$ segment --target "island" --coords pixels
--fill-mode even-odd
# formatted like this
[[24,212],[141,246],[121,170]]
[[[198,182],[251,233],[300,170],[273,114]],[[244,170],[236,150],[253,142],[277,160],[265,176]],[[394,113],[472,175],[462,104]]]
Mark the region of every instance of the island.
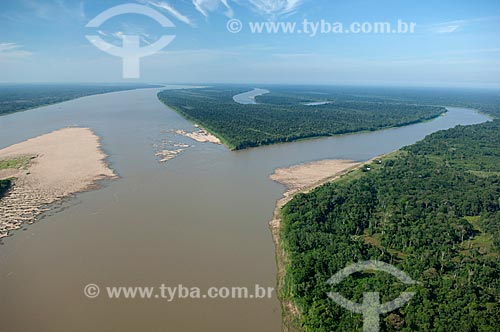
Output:
[[[249,87],[229,86],[216,86],[207,88],[166,90],[159,93],[158,98],[165,104],[215,136],[230,149],[237,150],[271,144],[289,142],[306,139],[403,126],[433,119],[445,113],[446,107],[426,105],[380,97],[363,97],[356,94],[355,90],[350,93],[339,93],[333,88],[318,91],[318,88],[268,88],[269,93],[256,96],[256,103],[242,104],[235,101],[233,97],[248,91]],[[265,90],[257,90],[258,94]]]
[[8,236],[11,231],[21,228],[24,223],[32,223],[52,206],[70,195],[98,187],[100,181],[114,179],[116,175],[105,162],[106,156],[101,150],[99,138],[88,128],[65,128],[22,142],[0,150],[0,238]]

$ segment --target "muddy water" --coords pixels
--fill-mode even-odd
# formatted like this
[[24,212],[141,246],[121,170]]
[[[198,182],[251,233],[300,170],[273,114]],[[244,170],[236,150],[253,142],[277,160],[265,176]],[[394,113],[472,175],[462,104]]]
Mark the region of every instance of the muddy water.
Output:
[[[457,125],[484,122],[489,118],[470,110],[451,108],[448,114],[433,121],[402,128],[251,149],[247,151],[231,152],[222,146],[198,143],[184,137],[171,136],[170,129],[192,130],[194,126],[156,100],[156,88],[92,96],[30,111],[0,117],[0,148],[69,125],[89,127],[101,136],[104,149],[110,156],[109,162],[122,178],[107,184],[100,190],[80,194],[64,203],[62,209],[6,239],[0,247],[0,330],[8,332],[127,331],[275,331],[280,331],[280,306],[277,299],[218,300],[198,299],[168,301],[160,299],[108,299],[103,294],[94,300],[83,296],[83,287],[91,282],[100,286],[175,286],[179,284],[205,289],[212,286],[274,286],[276,278],[274,249],[267,223],[272,217],[275,202],[285,189],[268,179],[274,168],[326,158],[341,158],[364,160],[414,142],[435,131]],[[153,145],[165,139],[192,145],[177,157],[164,164],[158,163]]]

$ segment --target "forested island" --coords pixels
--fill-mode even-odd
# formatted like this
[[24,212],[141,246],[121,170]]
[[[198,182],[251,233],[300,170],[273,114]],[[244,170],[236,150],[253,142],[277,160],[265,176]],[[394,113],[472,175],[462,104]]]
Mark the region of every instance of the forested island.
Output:
[[[285,270],[281,297],[284,304],[286,331],[362,331],[362,316],[345,310],[327,297],[327,292],[338,292],[348,299],[360,303],[364,292],[381,291],[381,303],[393,300],[404,291],[417,292],[409,304],[381,317],[381,331],[499,331],[500,318],[500,119],[483,124],[456,128],[432,134],[422,141],[373,162],[307,194],[299,194],[280,210],[282,221],[280,240]],[[326,281],[338,271],[351,264],[370,259],[380,260],[395,265],[421,284],[409,287],[386,273],[357,273],[332,288]]]
[[16,112],[53,104],[81,97],[98,94],[143,88],[161,87],[147,84],[0,84],[0,115],[3,115]]
[[362,96],[362,91],[340,91],[336,88],[304,87],[266,87],[271,93],[256,97],[257,105],[242,105],[233,100],[234,95],[251,90],[251,87],[235,86],[217,86],[208,88],[196,89],[168,90],[160,92],[158,96],[161,101],[190,120],[198,124],[216,136],[231,149],[242,149],[309,138],[329,136],[364,131],[370,131],[411,124],[432,119],[446,112],[444,106],[424,105],[381,97]]

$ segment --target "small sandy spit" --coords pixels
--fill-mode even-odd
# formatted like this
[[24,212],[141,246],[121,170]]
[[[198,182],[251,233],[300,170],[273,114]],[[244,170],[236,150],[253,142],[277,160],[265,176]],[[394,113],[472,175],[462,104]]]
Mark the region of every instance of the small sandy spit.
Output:
[[203,143],[207,143],[222,144],[222,143],[217,137],[202,129],[198,129],[197,131],[191,132],[187,132],[183,130],[176,130],[175,133],[183,136],[188,137],[198,142]]
[[26,164],[18,168],[0,169],[0,179],[15,178],[13,188],[0,201],[0,238],[8,236],[9,232],[20,228],[24,222],[31,223],[44,212],[48,210],[50,205],[58,202],[72,194],[96,188],[100,180],[114,179],[118,176],[108,167],[105,161],[106,155],[101,151],[99,139],[89,128],[64,128],[0,150],[0,160],[10,160],[18,158],[24,158],[30,161]]
[[284,195],[286,197],[292,196],[296,193],[304,189],[308,189],[312,186],[316,187],[318,185],[346,171],[360,164],[357,162],[346,160],[323,160],[321,161],[313,162],[294,166],[287,168],[279,168],[269,177],[273,180],[285,185],[288,188]]

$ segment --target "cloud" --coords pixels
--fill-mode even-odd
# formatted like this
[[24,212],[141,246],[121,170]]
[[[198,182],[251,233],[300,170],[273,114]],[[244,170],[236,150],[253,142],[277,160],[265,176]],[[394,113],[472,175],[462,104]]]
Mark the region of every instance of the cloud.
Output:
[[23,59],[31,56],[33,53],[22,49],[22,46],[16,43],[0,43],[0,61],[6,60],[10,60]]
[[182,22],[191,26],[195,26],[194,22],[188,17],[184,15],[168,3],[164,1],[148,1],[147,3],[152,6],[163,9],[173,16],[178,20]]
[[126,34],[127,36],[127,31],[129,31],[131,35],[138,35],[140,40],[147,45],[154,43],[152,42],[158,38],[154,35],[149,34],[141,30],[136,28],[135,26],[123,25],[124,31],[108,32],[101,30],[97,30],[97,33],[101,36],[106,37],[113,45],[120,46],[123,44],[123,39]]
[[297,10],[306,0],[249,0],[250,5],[253,10],[262,15],[268,16],[273,18],[278,17],[284,15],[295,14]]
[[125,33],[121,31],[117,31],[117,32],[112,33],[112,37],[113,35],[114,37],[119,39],[122,40],[124,35],[125,35]]
[[[271,18],[276,18],[285,15],[291,15],[297,12],[298,8],[307,0],[189,0],[192,4],[197,12],[207,18],[213,13],[222,12],[225,16],[230,18],[234,17],[233,5],[237,5],[251,10],[257,14]],[[180,21],[192,26],[195,26],[193,20],[180,12],[167,2],[159,0],[136,0],[137,2],[163,9]]]
[[224,8],[226,17],[233,17],[234,13],[230,1],[238,5],[241,5],[249,8],[257,14],[271,18],[276,18],[285,15],[293,15],[297,10],[306,0],[192,0],[192,2],[197,11],[207,18],[208,18],[211,12],[214,12],[221,8]]
[[479,23],[483,23],[491,21],[500,20],[500,17],[497,16],[493,17],[484,17],[469,19],[465,19],[446,22],[429,25],[428,28],[431,32],[438,34],[448,34],[452,33],[457,32],[468,26]]
[[29,10],[29,13],[40,19],[52,22],[56,19],[60,20],[65,19],[83,21],[87,20],[85,13],[84,2],[82,1],[74,2],[76,1],[58,0],[49,0],[45,1],[29,0],[22,0],[21,2],[24,7]]
[[461,27],[461,25],[454,24],[456,25],[449,25],[437,27],[435,27],[437,28],[433,31],[438,34],[443,34],[452,33],[460,29]]
[[207,18],[208,18],[210,12],[213,12],[217,10],[222,7],[225,11],[224,14],[228,17],[234,17],[234,12],[229,4],[228,0],[192,0],[192,2],[197,11]]
[[[117,46],[121,46],[123,43],[123,39],[126,34],[125,32],[121,31],[119,31],[111,33],[107,33],[101,30],[96,31],[102,36],[107,37],[113,37],[112,43]],[[153,36],[144,32],[143,32],[138,33],[133,35],[138,35],[140,40],[141,41],[145,44],[149,45],[152,44],[155,39],[157,39],[156,36]]]
[[475,49],[457,50],[453,51],[441,52],[441,54],[450,55],[460,55],[479,54],[498,53],[500,52],[500,48],[485,48],[481,49]]

